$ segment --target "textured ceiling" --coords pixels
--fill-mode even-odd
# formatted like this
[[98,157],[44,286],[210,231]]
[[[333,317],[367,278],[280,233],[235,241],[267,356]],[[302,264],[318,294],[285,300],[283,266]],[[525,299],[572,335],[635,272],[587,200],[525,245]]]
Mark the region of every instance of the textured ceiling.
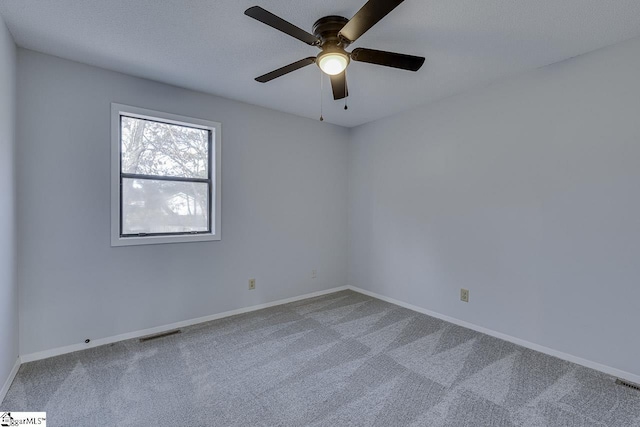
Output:
[[[254,82],[254,77],[305,57],[315,55],[319,51],[242,14],[250,6],[259,5],[308,31],[319,17],[330,15],[341,15],[349,18],[364,4],[364,0],[304,0],[286,1],[262,0],[1,0],[0,12],[19,46],[89,64],[316,119],[320,112],[320,71],[312,65],[265,84]],[[332,100],[329,82],[325,79],[323,100],[325,121],[345,126],[355,126],[476,87],[522,71],[546,65],[640,35],[640,0],[407,0],[349,48],[364,47],[427,57],[425,64],[417,73],[354,62],[348,67],[349,111],[343,111],[344,102]]]

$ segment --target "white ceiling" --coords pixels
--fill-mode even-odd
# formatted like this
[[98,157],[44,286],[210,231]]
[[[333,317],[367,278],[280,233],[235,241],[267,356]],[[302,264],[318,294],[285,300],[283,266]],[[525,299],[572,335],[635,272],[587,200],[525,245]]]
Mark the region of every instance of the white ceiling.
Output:
[[[309,32],[315,20],[325,15],[339,15],[350,18],[366,0],[135,0],[1,0],[0,11],[18,46],[89,64],[316,119],[320,113],[320,70],[312,65],[265,84],[254,82],[255,77],[300,59],[317,54],[318,50],[244,15],[246,8],[257,4]],[[324,83],[324,118],[328,122],[351,127],[467,90],[522,71],[546,65],[640,35],[640,0],[407,0],[351,46],[392,51],[427,57],[425,64],[417,73],[354,62],[348,68],[349,110],[343,111],[343,101],[333,101],[328,79]]]

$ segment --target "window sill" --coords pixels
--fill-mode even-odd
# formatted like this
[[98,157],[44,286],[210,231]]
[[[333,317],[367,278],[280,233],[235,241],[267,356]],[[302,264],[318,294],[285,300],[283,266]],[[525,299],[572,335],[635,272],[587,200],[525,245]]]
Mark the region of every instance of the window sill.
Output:
[[196,235],[162,236],[151,236],[129,237],[112,237],[111,244],[112,247],[141,245],[180,243],[197,242],[210,241],[220,241],[220,235],[210,234],[198,234]]

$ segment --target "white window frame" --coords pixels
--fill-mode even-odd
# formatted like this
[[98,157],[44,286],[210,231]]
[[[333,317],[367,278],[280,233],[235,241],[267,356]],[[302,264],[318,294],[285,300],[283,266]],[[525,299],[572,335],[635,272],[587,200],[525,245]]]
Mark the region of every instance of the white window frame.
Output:
[[[221,123],[188,117],[148,109],[113,103],[111,107],[111,229],[111,246],[120,246],[177,243],[191,242],[214,241],[221,239]],[[209,130],[213,132],[212,148],[210,169],[212,180],[210,200],[211,231],[207,233],[161,236],[152,235],[148,236],[121,236],[121,196],[120,185],[121,163],[121,116],[125,116]]]

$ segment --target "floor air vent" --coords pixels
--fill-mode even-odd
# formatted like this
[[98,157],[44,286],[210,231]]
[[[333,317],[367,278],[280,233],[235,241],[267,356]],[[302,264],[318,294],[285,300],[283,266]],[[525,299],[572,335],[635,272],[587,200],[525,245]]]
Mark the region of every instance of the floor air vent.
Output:
[[624,380],[618,379],[615,380],[616,384],[620,385],[633,389],[637,391],[640,391],[640,385],[629,382]]
[[140,338],[138,342],[145,342],[177,334],[181,334],[181,330],[177,329],[179,330],[174,330],[161,333]]

